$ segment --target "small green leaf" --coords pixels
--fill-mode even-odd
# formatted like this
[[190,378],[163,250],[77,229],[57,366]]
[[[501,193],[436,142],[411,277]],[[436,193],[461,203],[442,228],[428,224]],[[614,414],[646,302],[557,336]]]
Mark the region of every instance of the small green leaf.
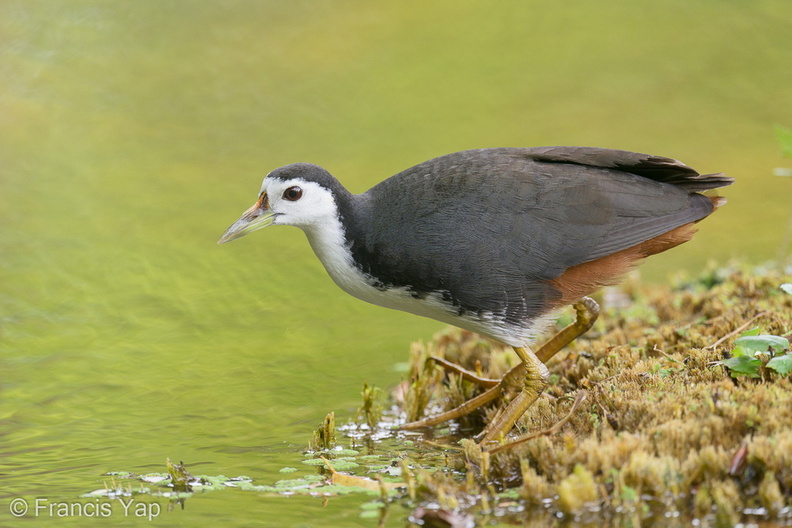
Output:
[[770,349],[773,349],[775,353],[780,353],[789,348],[789,341],[783,337],[771,335],[758,335],[752,336],[741,337],[735,340],[735,345],[739,346],[745,349],[752,350],[758,352],[766,352]]
[[766,367],[774,370],[781,375],[784,376],[788,375],[792,370],[792,354],[787,354],[783,355],[777,356],[769,360]]
[[792,294],[792,283],[785,283],[780,286],[780,287],[783,291],[789,294]]
[[733,358],[738,357],[745,357],[743,356],[753,357],[753,354],[750,353],[741,347],[740,348],[739,346],[734,348],[731,352],[731,354]]
[[759,377],[759,369],[762,363],[759,359],[753,358],[746,356],[742,356],[738,357],[733,357],[722,361],[721,363],[729,369],[732,374],[742,374],[754,378]]
[[358,455],[359,451],[351,449],[336,448],[329,452],[335,457],[354,456]]
[[759,335],[760,331],[760,327],[757,326],[749,330],[743,331],[740,335],[741,337],[754,336]]

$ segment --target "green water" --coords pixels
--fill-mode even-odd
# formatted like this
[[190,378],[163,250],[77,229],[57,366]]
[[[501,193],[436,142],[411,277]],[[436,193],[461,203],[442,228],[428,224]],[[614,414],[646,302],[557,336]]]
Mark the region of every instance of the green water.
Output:
[[[163,471],[165,458],[184,461],[193,474],[249,475],[262,485],[281,479],[278,469],[297,464],[313,429],[331,409],[342,423],[354,414],[364,381],[386,387],[401,379],[392,365],[405,359],[410,341],[429,338],[441,324],[363,304],[335,289],[297,229],[275,227],[220,248],[214,241],[256,198],[261,177],[272,168],[297,160],[323,164],[357,193],[401,169],[437,155],[475,147],[575,144],[615,147],[677,157],[706,172],[726,171],[740,182],[726,191],[730,205],[702,224],[696,240],[645,265],[644,275],[659,281],[679,267],[695,272],[708,262],[740,257],[757,263],[776,256],[789,214],[792,181],[770,175],[773,167],[788,165],[773,138],[773,124],[792,126],[792,8],[786,0],[671,2],[452,1],[391,3],[356,1],[192,1],[138,0],[134,2],[3,0],[0,5],[0,484],[0,525],[85,524],[81,518],[12,517],[7,509],[12,499],[68,501],[102,486],[105,471]],[[270,497],[228,490],[197,496],[152,521],[161,525],[286,526],[377,525],[359,517],[364,498]],[[104,524],[143,524],[118,508]],[[391,511],[387,525],[403,526],[406,511]]]

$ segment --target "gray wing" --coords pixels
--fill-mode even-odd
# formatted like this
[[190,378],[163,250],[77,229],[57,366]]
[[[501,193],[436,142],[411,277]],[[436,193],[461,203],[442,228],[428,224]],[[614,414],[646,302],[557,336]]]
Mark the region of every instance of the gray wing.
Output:
[[431,160],[389,178],[360,197],[366,229],[352,230],[352,251],[365,272],[377,278],[386,286],[407,286],[417,296],[439,291],[462,311],[499,313],[508,319],[528,319],[538,314],[554,291],[549,282],[573,266],[612,254],[707,216],[714,209],[710,199],[690,191],[722,186],[731,182],[719,175],[703,176],[675,160],[613,150],[576,147],[555,147],[530,149],[486,149],[456,153]]

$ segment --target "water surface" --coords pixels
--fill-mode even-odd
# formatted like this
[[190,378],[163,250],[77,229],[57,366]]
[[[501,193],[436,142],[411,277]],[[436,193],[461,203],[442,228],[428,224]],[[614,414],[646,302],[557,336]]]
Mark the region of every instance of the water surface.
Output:
[[[165,459],[183,460],[194,473],[248,475],[265,485],[280,479],[279,468],[298,464],[312,430],[333,409],[341,422],[354,415],[363,382],[392,387],[401,377],[392,366],[405,360],[410,341],[429,338],[442,324],[362,304],[335,289],[296,228],[273,228],[219,248],[218,236],[255,198],[264,173],[287,162],[310,161],[324,165],[358,193],[397,171],[434,156],[472,147],[576,144],[615,147],[677,157],[706,172],[726,171],[740,182],[726,191],[729,207],[703,223],[696,241],[647,263],[643,275],[658,281],[680,267],[696,274],[710,260],[724,262],[735,255],[757,263],[776,256],[789,213],[792,182],[770,175],[773,167],[786,165],[771,134],[774,123],[792,125],[792,10],[785,1],[669,3],[444,2],[408,5],[347,1],[235,2],[142,0],[129,2],[7,0],[0,5],[0,448],[0,525],[12,522],[7,506],[14,497],[66,502],[102,486],[105,471],[163,471]],[[359,517],[362,498],[276,498],[230,491],[199,496],[155,521],[175,526],[214,522],[225,525],[374,525]],[[402,525],[405,512],[391,512],[388,524]],[[61,524],[85,525],[77,518],[62,518]]]

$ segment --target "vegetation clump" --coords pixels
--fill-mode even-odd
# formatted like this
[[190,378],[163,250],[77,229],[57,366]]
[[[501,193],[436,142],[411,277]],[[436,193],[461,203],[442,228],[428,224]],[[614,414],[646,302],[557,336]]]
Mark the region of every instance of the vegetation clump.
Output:
[[[432,472],[418,472],[424,502],[455,511],[464,503],[470,511],[555,523],[559,517],[581,519],[623,518],[632,523],[653,519],[697,519],[705,525],[731,526],[746,519],[792,519],[792,380],[789,375],[789,340],[792,335],[792,295],[783,287],[791,278],[771,271],[758,274],[735,270],[711,272],[695,280],[678,280],[674,288],[628,286],[619,296],[621,308],[608,308],[609,299],[601,300],[606,309],[592,330],[548,362],[552,385],[517,424],[524,434],[546,431],[510,449],[487,452],[470,440],[461,440],[464,449],[455,451],[448,437],[448,464],[464,473],[465,478],[433,477]],[[449,330],[430,343],[412,347],[410,379],[401,403],[407,421],[454,408],[483,390],[454,373],[446,374],[429,356],[441,357],[483,377],[498,379],[518,361],[511,350],[466,331]],[[452,431],[460,438],[470,438],[482,430],[503,402],[497,401],[456,420]],[[582,389],[587,398],[575,397]],[[460,494],[477,499],[460,500]]]

